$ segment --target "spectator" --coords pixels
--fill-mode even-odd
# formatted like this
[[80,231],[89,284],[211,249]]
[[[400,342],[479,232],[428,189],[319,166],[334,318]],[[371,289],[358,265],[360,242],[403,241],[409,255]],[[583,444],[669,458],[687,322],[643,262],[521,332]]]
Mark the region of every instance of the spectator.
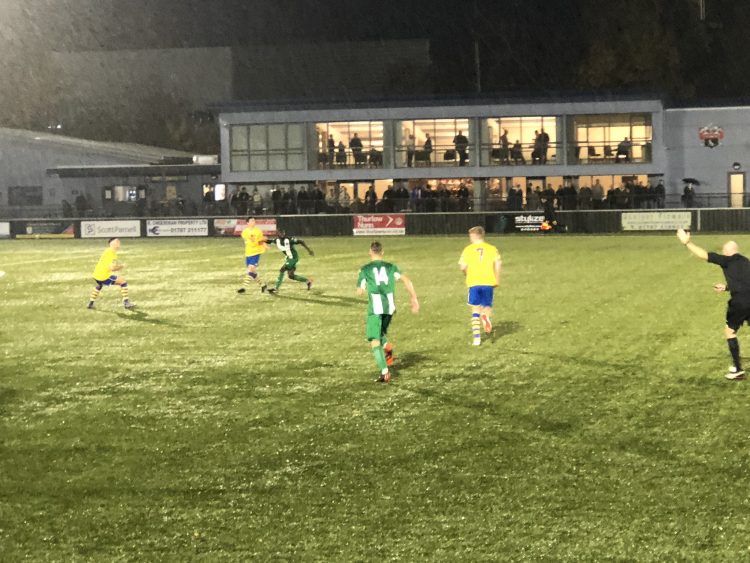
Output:
[[436,194],[437,202],[437,211],[444,212],[448,211],[448,202],[450,195],[444,183],[440,182],[438,186]]
[[396,194],[394,190],[392,185],[388,185],[387,188],[383,194],[381,203],[382,211],[387,212],[395,212],[395,202]]
[[412,211],[417,212],[424,212],[424,190],[418,183],[412,190],[410,196],[411,203],[411,207]]
[[604,206],[604,192],[603,188],[598,178],[591,189],[591,193],[592,199],[593,209],[602,209]]
[[396,197],[396,211],[403,211],[408,208],[409,198],[409,192],[402,182],[395,191]]
[[351,199],[346,189],[344,188],[340,188],[339,199],[339,205],[343,213],[347,213],[350,211],[351,203]]
[[297,206],[296,195],[293,187],[289,186],[283,195],[283,205],[284,213],[293,215],[297,213]]
[[365,195],[365,205],[366,211],[371,212],[375,212],[377,203],[378,202],[378,198],[373,185],[371,185]]
[[424,207],[425,212],[436,212],[437,206],[436,193],[432,189],[432,188],[429,184],[425,184],[423,191],[423,195]]
[[579,209],[584,210],[592,210],[592,205],[593,193],[591,188],[587,186],[583,186],[579,189],[578,196],[578,203]]
[[349,148],[351,149],[355,165],[363,164],[365,161],[362,151],[363,147],[361,139],[358,137],[358,133],[355,132],[349,144]]
[[423,146],[423,150],[427,158],[426,158],[428,165],[431,165],[431,159],[432,159],[431,155],[433,151],[433,145],[432,140],[429,133],[426,134],[426,139]]
[[463,183],[461,183],[457,191],[458,205],[459,211],[465,212],[469,210],[469,206],[470,192],[467,186]]
[[695,199],[696,193],[692,183],[687,183],[684,189],[682,198],[684,206],[687,208],[691,208],[695,207]]
[[[62,214],[64,218],[72,218],[74,215],[73,207],[72,206],[67,200],[63,200],[62,203]],[[144,200],[138,200],[141,201],[146,201]]]
[[262,197],[257,187],[255,187],[252,196],[252,202],[253,206],[254,214],[259,215],[263,214],[263,208]]
[[534,142],[531,156],[532,160],[532,164],[536,164],[541,163],[542,159],[542,138],[540,132],[535,130],[534,135]]
[[299,190],[296,198],[297,208],[297,213],[305,215],[311,213],[311,209],[308,192],[303,188]]
[[550,142],[550,138],[543,128],[542,128],[540,132],[540,141],[541,163],[546,165],[547,161],[547,155],[549,147]]
[[271,193],[272,207],[274,215],[279,215],[282,209],[282,205],[283,195],[280,189],[275,185]]
[[346,148],[342,140],[338,143],[338,148],[336,156],[336,164],[338,165],[345,166],[347,163]]
[[364,210],[364,206],[362,202],[358,196],[353,199],[353,200],[350,207],[352,213],[362,213]]
[[325,197],[325,213],[338,213],[338,199],[335,192],[335,188],[329,188],[328,194]]
[[459,157],[459,166],[465,166],[466,162],[468,158],[468,149],[469,141],[467,137],[463,135],[462,131],[459,130],[457,135],[454,136],[453,142],[456,152]]
[[631,160],[632,143],[627,136],[624,140],[619,143],[617,148],[615,160],[616,162],[620,162],[621,156],[626,162],[630,162]]
[[[214,191],[213,187],[209,187],[204,193],[203,198],[203,213],[208,214],[212,214],[214,211],[214,202],[215,204],[214,195]],[[76,200],[76,204],[78,207],[78,197]]]
[[406,145],[407,167],[412,167],[413,165],[416,148],[416,143],[414,134],[409,134],[407,138]]
[[502,164],[510,164],[510,160],[509,156],[510,152],[509,149],[508,130],[504,128],[503,133],[500,137],[499,141],[500,145],[500,158]]
[[563,208],[567,210],[576,210],[577,206],[578,194],[574,186],[572,184],[563,188],[563,198],[564,196]]
[[318,184],[313,186],[311,186],[311,199],[313,206],[314,213],[324,213],[326,205],[325,202],[325,194]]
[[654,191],[656,203],[656,207],[660,209],[665,208],[665,200],[666,196],[664,183],[663,180],[660,180],[656,187],[655,185]]
[[334,156],[336,145],[334,140],[333,135],[329,135],[327,142],[328,156],[328,165],[333,168],[334,162]]
[[526,161],[524,156],[522,146],[519,140],[516,140],[511,150],[511,157],[515,165],[518,165],[520,163],[525,165]]
[[[233,203],[237,214],[244,216],[248,215],[248,206],[250,199],[250,195],[247,191],[246,187],[244,185],[234,197],[232,204]],[[255,188],[256,193],[258,188]]]

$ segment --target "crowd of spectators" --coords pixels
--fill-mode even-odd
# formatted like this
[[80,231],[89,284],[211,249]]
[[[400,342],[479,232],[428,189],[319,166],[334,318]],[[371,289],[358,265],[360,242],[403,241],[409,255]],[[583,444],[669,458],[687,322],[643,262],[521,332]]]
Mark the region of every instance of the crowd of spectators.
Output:
[[[352,164],[357,167],[369,166],[374,167],[379,167],[383,165],[383,153],[372,146],[367,150],[365,150],[362,140],[357,132],[354,132],[352,136],[348,141],[348,147],[341,138],[337,143],[333,133],[329,135],[326,141],[326,150],[319,152],[318,161],[321,166],[330,168],[343,167]],[[351,154],[351,160],[348,158]]]

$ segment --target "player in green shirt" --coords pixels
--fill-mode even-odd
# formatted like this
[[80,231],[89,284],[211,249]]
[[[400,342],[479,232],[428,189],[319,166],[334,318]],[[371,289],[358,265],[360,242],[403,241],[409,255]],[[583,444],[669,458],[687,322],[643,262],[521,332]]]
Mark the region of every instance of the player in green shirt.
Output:
[[357,294],[361,296],[367,293],[369,302],[366,326],[366,338],[370,342],[375,360],[380,371],[379,382],[388,383],[392,377],[388,366],[393,365],[393,347],[387,340],[387,332],[393,316],[396,310],[395,297],[395,290],[396,282],[400,279],[404,284],[411,300],[411,311],[416,314],[419,310],[419,302],[411,280],[399,270],[398,266],[383,260],[383,251],[382,244],[378,242],[372,242],[369,253],[371,261],[360,269],[357,284]]
[[284,230],[279,230],[277,238],[268,241],[269,244],[275,244],[278,249],[285,255],[285,261],[281,268],[274,288],[271,288],[267,291],[272,294],[277,293],[284,280],[285,275],[291,279],[306,284],[309,291],[312,286],[313,280],[296,274],[296,270],[299,259],[299,254],[296,247],[299,245],[305,248],[312,257],[315,253],[310,249],[304,241],[295,237],[286,237]]

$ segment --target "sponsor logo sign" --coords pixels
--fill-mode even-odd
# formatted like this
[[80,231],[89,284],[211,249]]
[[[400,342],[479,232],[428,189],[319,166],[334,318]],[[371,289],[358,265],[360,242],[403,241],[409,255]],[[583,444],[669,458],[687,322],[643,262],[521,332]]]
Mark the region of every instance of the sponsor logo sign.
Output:
[[621,219],[623,231],[649,231],[676,230],[680,228],[691,229],[692,217],[691,212],[677,211],[661,211],[657,212],[631,213],[622,213]]
[[148,237],[183,237],[208,236],[208,220],[198,219],[161,219],[157,220],[148,220],[146,228]]
[[405,235],[406,216],[403,214],[385,214],[383,215],[357,215],[353,216],[353,235],[358,236],[389,235]]
[[74,225],[65,221],[30,221],[24,223],[14,224],[15,238],[20,239],[67,239],[74,238],[75,234]]
[[[216,235],[223,236],[240,236],[242,232],[247,225],[246,219],[214,219],[214,231]],[[275,218],[263,219],[265,218],[256,218],[256,224],[266,236],[275,236],[277,233],[277,223]]]
[[8,222],[0,222],[0,238],[9,238],[10,236],[10,223]]
[[141,236],[141,222],[137,220],[113,220],[109,221],[81,221],[81,238],[108,238],[112,237],[129,238]]
[[526,214],[524,215],[519,215],[514,217],[514,230],[518,232],[539,232],[541,229],[545,219],[543,214]]

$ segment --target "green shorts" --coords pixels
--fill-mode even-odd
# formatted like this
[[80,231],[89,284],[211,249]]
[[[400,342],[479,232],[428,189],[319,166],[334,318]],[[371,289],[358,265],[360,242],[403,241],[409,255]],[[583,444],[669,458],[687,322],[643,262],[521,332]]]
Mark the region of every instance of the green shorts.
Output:
[[284,264],[281,269],[285,271],[287,271],[296,270],[298,262],[298,260],[286,260]]
[[381,342],[386,335],[392,319],[392,315],[386,314],[380,315],[368,314],[366,322],[366,337],[368,341],[377,340],[381,340]]

